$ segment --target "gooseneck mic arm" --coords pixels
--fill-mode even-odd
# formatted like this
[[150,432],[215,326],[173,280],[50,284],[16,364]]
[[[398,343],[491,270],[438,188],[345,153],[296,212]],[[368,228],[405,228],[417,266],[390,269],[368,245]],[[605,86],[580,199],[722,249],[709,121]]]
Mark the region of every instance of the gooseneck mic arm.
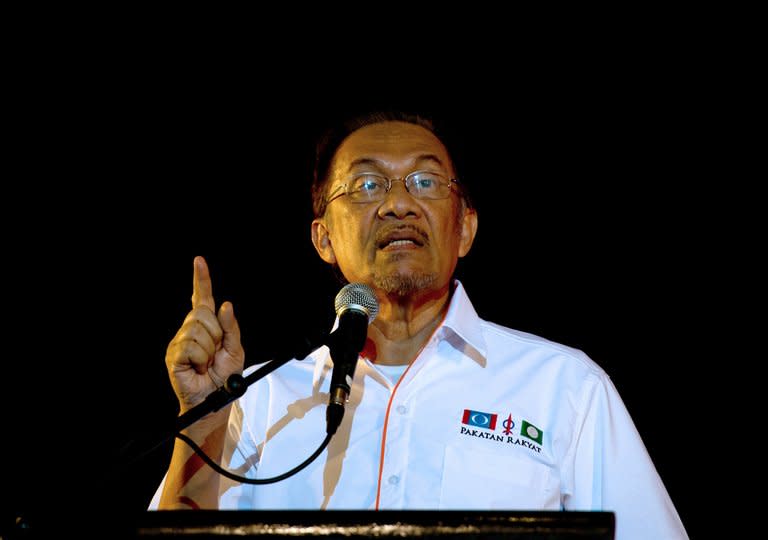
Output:
[[[158,448],[169,439],[176,437],[186,442],[210,466],[222,475],[240,482],[252,484],[268,484],[284,479],[303,469],[317,457],[327,445],[340,424],[344,414],[344,407],[349,398],[355,368],[359,354],[363,347],[367,336],[367,327],[378,313],[378,303],[372,289],[365,284],[353,283],[342,288],[334,300],[339,323],[337,329],[330,334],[323,334],[312,339],[304,339],[288,353],[276,356],[270,361],[245,377],[239,374],[231,374],[225,384],[207,396],[204,401],[179,416],[175,421],[173,429],[128,463],[133,463]],[[312,455],[295,468],[277,477],[262,479],[250,479],[231,473],[214,462],[188,437],[180,432],[208,414],[218,410],[239,398],[244,394],[248,386],[267,375],[292,359],[302,360],[321,345],[329,345],[334,366],[330,388],[330,398],[326,413],[326,438]]]
[[[242,396],[250,385],[264,377],[292,359],[303,360],[312,352],[330,340],[329,334],[325,333],[309,338],[305,337],[289,351],[287,350],[267,361],[259,368],[245,377],[239,374],[230,375],[224,385],[211,393],[200,403],[179,416],[175,420],[173,426],[149,444],[132,441],[125,445],[120,454],[122,459],[129,465],[138,461],[157,449],[170,439],[179,436],[180,432],[208,414],[217,411]],[[136,451],[135,446],[144,446],[144,450]]]
[[313,351],[329,341],[330,336],[326,334],[320,337],[312,339],[304,338],[297,348],[291,353],[278,355],[255,371],[244,377],[239,374],[231,374],[225,384],[207,396],[205,400],[178,417],[175,422],[174,433],[178,433],[209,413],[217,411],[240,397],[244,394],[248,386],[259,380],[289,361],[293,359],[303,360]]

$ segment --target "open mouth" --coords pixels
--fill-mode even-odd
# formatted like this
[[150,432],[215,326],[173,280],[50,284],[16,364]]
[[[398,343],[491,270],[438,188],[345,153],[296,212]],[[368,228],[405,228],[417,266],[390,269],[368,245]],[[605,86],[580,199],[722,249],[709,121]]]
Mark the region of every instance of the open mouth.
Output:
[[422,247],[428,243],[428,238],[427,234],[413,226],[386,231],[381,231],[377,239],[376,244],[379,249],[395,248],[402,247]]

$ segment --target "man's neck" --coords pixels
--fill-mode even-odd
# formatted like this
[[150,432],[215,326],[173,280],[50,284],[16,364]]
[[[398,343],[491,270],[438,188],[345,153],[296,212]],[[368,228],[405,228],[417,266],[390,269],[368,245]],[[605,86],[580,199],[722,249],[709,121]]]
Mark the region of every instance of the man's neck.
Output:
[[399,299],[389,299],[381,303],[379,313],[369,329],[367,342],[362,354],[375,363],[386,365],[398,365],[407,364],[413,361],[442,321],[448,308],[451,290],[447,288],[438,294],[425,295],[419,299],[408,299],[407,303]]

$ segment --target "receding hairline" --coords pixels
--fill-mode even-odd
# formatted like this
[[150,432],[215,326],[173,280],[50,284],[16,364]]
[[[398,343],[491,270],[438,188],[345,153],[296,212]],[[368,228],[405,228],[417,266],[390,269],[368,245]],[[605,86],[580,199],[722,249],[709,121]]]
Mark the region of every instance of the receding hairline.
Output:
[[[431,124],[429,127],[419,124],[398,120],[391,120],[387,119],[363,125],[347,134],[339,143],[331,156],[330,162],[329,173],[333,171],[340,155],[351,138],[365,130],[379,128],[384,125],[398,125],[404,130],[412,132],[414,127],[432,140],[433,143],[438,145],[441,150],[439,153],[444,155],[443,159],[437,153],[427,150],[416,150],[415,155],[409,158],[414,164],[425,161],[433,161],[452,175],[455,175],[455,165],[452,157],[446,145],[437,133],[433,132]],[[348,164],[346,172],[350,172],[354,167],[362,165],[372,165],[377,167],[386,164],[386,160],[373,155],[365,155],[355,158]],[[385,131],[386,135],[390,135],[391,131]],[[329,176],[328,180],[333,180]]]

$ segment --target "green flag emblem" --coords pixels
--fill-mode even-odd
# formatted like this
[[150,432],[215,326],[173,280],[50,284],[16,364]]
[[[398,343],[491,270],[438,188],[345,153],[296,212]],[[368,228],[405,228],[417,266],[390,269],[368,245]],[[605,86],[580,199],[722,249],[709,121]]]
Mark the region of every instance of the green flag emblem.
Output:
[[542,444],[543,436],[543,431],[533,425],[529,423],[526,420],[522,420],[521,435],[534,441],[538,443],[538,444]]

